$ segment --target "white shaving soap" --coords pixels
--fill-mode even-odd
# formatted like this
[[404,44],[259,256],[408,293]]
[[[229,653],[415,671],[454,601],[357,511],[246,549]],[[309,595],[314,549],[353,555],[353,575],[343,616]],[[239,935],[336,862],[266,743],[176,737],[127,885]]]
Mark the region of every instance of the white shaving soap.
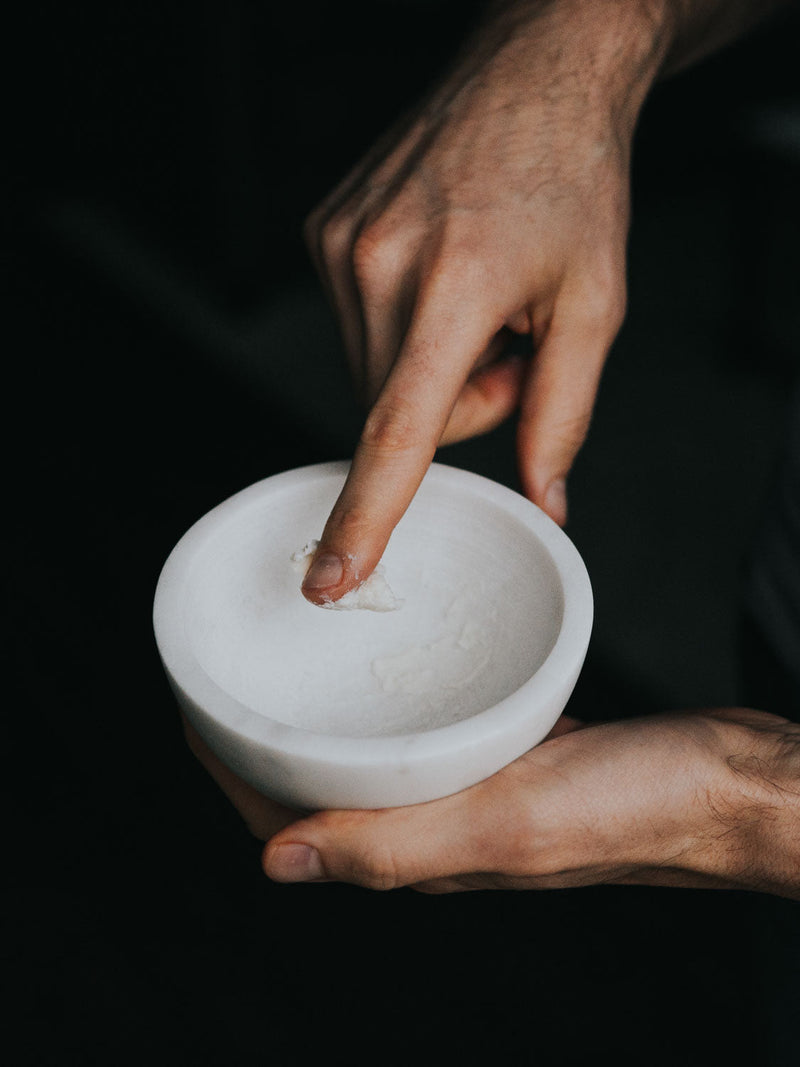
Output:
[[457,596],[446,611],[442,636],[428,644],[413,644],[392,655],[377,658],[372,661],[371,670],[386,693],[413,695],[422,702],[420,706],[428,715],[434,715],[448,705],[456,694],[465,694],[480,677],[489,665],[491,644],[488,638],[497,613],[486,610],[479,622],[473,617],[470,603],[462,596]]
[[[376,714],[381,720],[380,732],[388,734],[436,728],[464,718],[465,708],[491,706],[496,700],[492,687],[496,673],[492,668],[493,649],[496,658],[495,633],[498,623],[498,614],[485,590],[476,590],[473,584],[469,592],[454,589],[451,599],[434,611],[421,629],[428,639],[414,642],[406,626],[402,631],[405,637],[369,660],[369,671],[383,699],[371,704],[363,722],[353,722],[351,700],[348,705],[348,732],[359,734],[376,731]],[[320,606],[335,610],[392,612],[403,604],[394,594],[387,581],[383,566],[379,565],[367,580],[336,602],[331,601]],[[304,576],[318,545],[318,541],[311,541],[291,556],[292,567]],[[332,684],[332,692],[337,690],[337,682]],[[326,730],[331,728],[326,717]],[[410,607],[418,611],[419,604]]]

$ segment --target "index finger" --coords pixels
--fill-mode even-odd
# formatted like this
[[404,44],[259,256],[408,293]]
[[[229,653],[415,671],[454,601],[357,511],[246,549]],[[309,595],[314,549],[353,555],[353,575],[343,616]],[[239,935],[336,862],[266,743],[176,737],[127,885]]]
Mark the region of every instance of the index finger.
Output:
[[452,410],[475,361],[498,328],[476,313],[473,305],[471,316],[451,315],[443,327],[441,316],[421,316],[408,332],[403,347],[365,423],[346,482],[326,524],[313,561],[303,583],[302,592],[313,603],[321,604],[335,601],[366,579],[377,565],[394,530],[414,496],[432,460]]

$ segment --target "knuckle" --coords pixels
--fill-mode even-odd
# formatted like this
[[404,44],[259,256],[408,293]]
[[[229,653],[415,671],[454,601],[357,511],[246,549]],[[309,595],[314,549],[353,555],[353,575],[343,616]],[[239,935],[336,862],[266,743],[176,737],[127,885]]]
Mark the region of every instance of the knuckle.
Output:
[[467,246],[461,238],[451,236],[438,250],[430,265],[427,280],[427,288],[437,300],[443,291],[455,294],[469,293],[477,295],[483,293],[491,279],[487,258],[476,254],[474,247]]
[[371,410],[365,422],[361,437],[361,445],[371,453],[389,457],[409,451],[419,444],[419,433],[411,405],[396,399],[391,401],[377,402]]
[[397,888],[401,883],[397,864],[390,848],[386,845],[374,842],[359,856],[354,860],[352,873],[354,881],[361,885],[373,890],[384,892]]
[[596,264],[581,285],[576,302],[581,317],[588,326],[609,336],[615,335],[624,321],[627,305],[627,295],[624,272],[614,263],[609,261]]
[[592,418],[592,410],[584,409],[578,412],[566,415],[559,420],[555,428],[558,440],[569,456],[573,455],[586,438]]
[[569,400],[563,400],[550,408],[545,407],[537,398],[523,405],[520,415],[521,421],[526,431],[531,447],[536,454],[549,455],[560,454],[573,455],[583,442],[588,432],[593,416],[593,403],[589,397],[575,407]]
[[399,250],[397,238],[388,232],[385,227],[371,222],[361,228],[354,240],[352,250],[353,271],[358,285],[363,289],[373,288],[390,282],[398,274]]
[[619,281],[607,296],[606,316],[605,320],[606,326],[610,333],[616,334],[624,322],[627,310],[627,293],[624,281]]
[[342,215],[333,215],[315,229],[317,243],[325,263],[332,263],[340,260],[347,255],[351,239],[351,228],[349,220]]
[[302,235],[305,242],[306,246],[313,249],[318,245],[323,216],[321,208],[315,208],[305,218],[302,225]]
[[549,426],[546,439],[539,433],[534,432],[533,451],[543,466],[549,473],[548,482],[557,477],[566,477],[571,469],[575,459],[587,437],[591,422],[591,412],[585,410],[575,414],[565,414],[552,420]]
[[505,874],[513,876],[523,876],[538,873],[539,867],[544,861],[542,854],[543,850],[538,844],[542,836],[541,818],[535,810],[520,797],[519,801],[513,804],[507,823],[509,831],[504,837],[501,857],[495,857],[497,869]]
[[365,509],[357,506],[348,506],[336,512],[333,523],[336,540],[343,544],[352,544],[361,543],[374,527],[374,520]]

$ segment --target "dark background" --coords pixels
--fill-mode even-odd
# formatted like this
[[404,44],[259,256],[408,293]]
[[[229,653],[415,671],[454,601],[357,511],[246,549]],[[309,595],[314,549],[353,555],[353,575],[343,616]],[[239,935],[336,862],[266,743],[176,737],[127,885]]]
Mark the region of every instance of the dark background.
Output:
[[[149,613],[160,565],[186,527],[225,496],[277,470],[350,454],[358,427],[335,331],[299,239],[302,219],[448,57],[478,4],[385,0],[381,3],[28,5],[9,25],[4,228],[7,644],[11,677],[6,755],[12,856],[7,919],[12,1025],[25,1037],[16,1064],[251,1064],[319,1058],[334,1064],[496,1062],[582,1064],[603,1054],[618,1064],[769,1063],[764,967],[753,929],[761,901],[753,894],[606,887],[538,894],[481,893],[431,899],[406,890],[380,895],[346,886],[275,886],[259,873],[259,848],[186,750],[153,643]],[[629,316],[609,363],[590,437],[573,475],[569,532],[588,561],[597,599],[596,635],[570,711],[591,720],[740,699],[738,581],[779,450],[800,330],[797,290],[799,129],[797,8],[787,18],[655,90],[642,119],[635,161]],[[510,427],[440,457],[515,485]]]

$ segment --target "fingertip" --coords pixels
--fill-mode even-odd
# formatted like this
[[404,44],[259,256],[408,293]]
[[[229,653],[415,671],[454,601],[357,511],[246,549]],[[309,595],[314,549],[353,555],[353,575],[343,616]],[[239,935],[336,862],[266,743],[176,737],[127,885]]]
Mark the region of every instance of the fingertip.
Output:
[[369,522],[363,517],[368,513],[365,504],[356,508],[350,504],[352,489],[349,482],[331,513],[301,586],[301,592],[308,601],[316,605],[329,607],[367,583],[381,560],[399,516],[393,516],[389,510],[392,501],[375,500],[374,509],[380,521]]
[[275,882],[284,883],[319,881],[327,881],[326,874],[319,852],[312,846],[298,842],[270,842],[265,847],[262,854],[262,867],[266,876]]
[[528,474],[522,469],[521,474],[522,486],[524,495],[536,505],[561,527],[565,526],[568,516],[568,497],[566,483],[566,479],[559,477],[549,482]]
[[531,457],[521,440],[518,451],[518,462],[520,478],[524,495],[541,509],[560,526],[565,526],[568,515],[567,475],[557,473],[531,461]]
[[566,483],[565,478],[555,478],[548,486],[545,492],[542,507],[545,512],[560,526],[564,526],[567,520],[568,510]]
[[336,553],[327,549],[318,548],[302,583],[301,590],[304,596],[311,602],[318,605],[336,598],[334,594],[343,583],[345,568],[343,559]]
[[301,592],[308,601],[316,606],[325,607],[332,607],[347,594],[357,589],[368,580],[380,559],[380,553],[373,555],[372,550],[357,554],[351,551],[344,551],[331,546],[318,547],[301,585]]

